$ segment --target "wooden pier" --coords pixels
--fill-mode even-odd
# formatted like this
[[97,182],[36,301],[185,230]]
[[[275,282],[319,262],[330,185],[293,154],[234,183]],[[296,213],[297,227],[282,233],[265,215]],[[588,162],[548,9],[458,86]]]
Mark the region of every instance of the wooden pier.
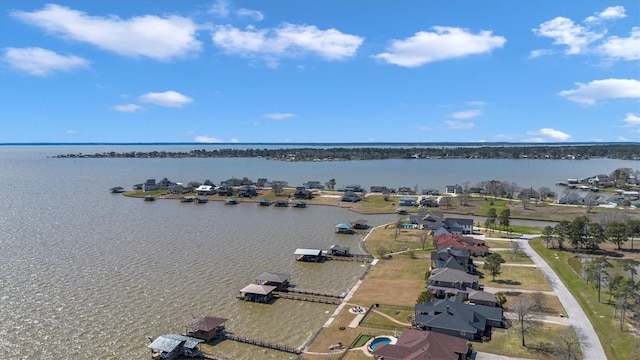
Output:
[[302,354],[302,350],[300,349],[285,345],[273,343],[271,342],[248,338],[241,336],[229,333],[225,333],[225,339],[227,339],[239,342],[253,345],[274,350],[285,352],[298,355]]
[[342,299],[347,295],[344,293],[336,294],[338,293],[330,293],[320,292],[313,290],[308,290],[290,287],[283,291],[285,292],[308,295],[320,296],[323,297],[338,298]]
[[284,292],[279,292],[274,294],[274,297],[287,299],[312,302],[327,304],[338,305],[340,304],[342,300],[338,298],[327,297],[310,295],[306,294],[299,294]]
[[342,261],[361,262],[372,262],[374,258],[370,255],[351,255],[349,256],[327,256],[327,259],[333,261]]

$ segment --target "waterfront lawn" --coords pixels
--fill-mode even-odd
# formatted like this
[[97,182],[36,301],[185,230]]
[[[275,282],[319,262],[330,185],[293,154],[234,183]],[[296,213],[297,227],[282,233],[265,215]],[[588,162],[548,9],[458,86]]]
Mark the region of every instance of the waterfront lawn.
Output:
[[542,323],[535,335],[525,339],[526,346],[522,347],[522,339],[517,326],[508,329],[494,329],[491,341],[482,343],[474,342],[472,344],[474,350],[484,352],[512,357],[532,359],[557,359],[558,355],[555,350],[553,343],[559,331],[566,329],[566,326],[556,324]]
[[[501,274],[497,276],[495,281],[492,280],[492,276],[488,272],[480,282],[486,286],[500,288],[504,288],[504,291],[517,291],[520,289],[539,291],[551,291],[553,290],[538,268],[532,267],[510,266],[502,266],[501,267]],[[479,270],[483,272],[481,264],[479,265]]]
[[[619,320],[613,316],[613,309],[611,305],[597,302],[597,292],[595,288],[587,285],[585,281],[578,275],[568,263],[568,259],[574,255],[572,251],[561,251],[554,249],[547,249],[542,243],[540,237],[530,241],[531,246],[542,256],[572,293],[591,322],[609,359],[631,359],[633,354],[637,354],[640,349],[638,338],[630,330],[626,323],[623,331],[619,331]],[[601,299],[606,299],[606,294]]]

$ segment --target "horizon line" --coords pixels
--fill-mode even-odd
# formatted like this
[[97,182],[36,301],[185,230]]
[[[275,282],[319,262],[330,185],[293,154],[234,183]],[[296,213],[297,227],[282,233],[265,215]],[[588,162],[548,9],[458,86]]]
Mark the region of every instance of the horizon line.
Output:
[[0,146],[54,146],[65,145],[69,146],[88,145],[177,145],[220,146],[253,145],[329,145],[344,146],[348,145],[355,146],[378,145],[409,146],[461,145],[471,145],[475,146],[486,145],[508,145],[512,146],[516,145],[529,146],[565,146],[588,145],[640,145],[640,142],[631,141],[593,142],[490,142],[386,142],[381,142],[209,142],[205,143],[201,142],[14,142],[0,143]]

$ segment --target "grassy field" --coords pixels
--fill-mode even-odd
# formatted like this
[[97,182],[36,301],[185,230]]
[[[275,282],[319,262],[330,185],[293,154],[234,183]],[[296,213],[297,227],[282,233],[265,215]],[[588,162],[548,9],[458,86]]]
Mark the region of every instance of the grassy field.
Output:
[[553,344],[555,339],[560,331],[567,328],[566,326],[543,323],[533,336],[529,338],[524,338],[527,346],[521,347],[521,336],[517,328],[512,328],[508,330],[502,329],[495,329],[490,342],[482,343],[472,343],[473,348],[478,351],[507,356],[531,359],[558,359],[559,355],[554,350]]
[[[640,342],[637,337],[627,325],[623,331],[619,331],[619,322],[613,315],[613,309],[611,305],[597,302],[597,292],[595,288],[587,285],[585,281],[580,277],[568,263],[569,259],[574,256],[572,251],[560,251],[546,248],[539,239],[531,240],[532,247],[539,253],[558,275],[569,289],[580,304],[592,323],[603,347],[609,359],[638,359],[640,355]],[[606,300],[606,295],[601,298]]]

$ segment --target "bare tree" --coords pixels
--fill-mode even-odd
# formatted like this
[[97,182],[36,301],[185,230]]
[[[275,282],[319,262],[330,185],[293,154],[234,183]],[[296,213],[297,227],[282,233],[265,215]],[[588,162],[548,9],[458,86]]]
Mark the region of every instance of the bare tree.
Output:
[[572,326],[566,328],[558,332],[558,333],[554,340],[557,353],[559,359],[578,360],[582,358],[581,349],[578,336],[575,330]]
[[538,190],[538,191],[540,198],[541,201],[545,201],[551,191],[548,187],[540,187]]
[[530,298],[533,304],[533,309],[536,311],[543,311],[545,307],[546,303],[546,299],[545,295],[541,292],[537,291],[530,294]]
[[510,310],[515,313],[522,341],[522,346],[526,347],[525,338],[528,337],[533,336],[540,327],[540,322],[537,320],[533,310],[534,304],[528,297],[520,296],[513,302]]
[[426,230],[422,230],[419,235],[421,243],[422,243],[422,250],[425,250],[425,246],[427,242],[429,236],[427,231]]

